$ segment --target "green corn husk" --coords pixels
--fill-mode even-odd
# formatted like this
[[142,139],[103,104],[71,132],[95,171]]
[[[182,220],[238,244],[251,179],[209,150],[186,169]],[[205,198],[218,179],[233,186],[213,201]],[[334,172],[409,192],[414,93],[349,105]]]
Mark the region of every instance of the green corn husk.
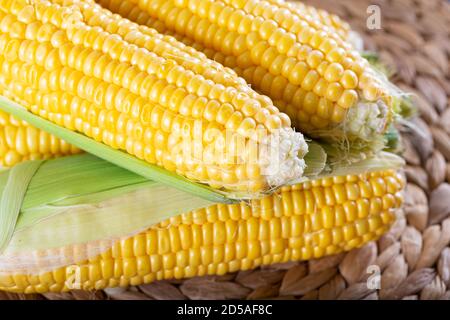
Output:
[[[1,237],[0,250],[8,252],[33,248],[43,249],[103,239],[112,239],[139,231],[170,217],[188,211],[207,206],[213,203],[200,197],[194,197],[189,194],[160,183],[149,180],[89,154],[84,154],[43,161],[28,161],[0,174],[0,190],[2,198],[8,200],[0,202],[0,231]],[[19,210],[11,210],[12,207]]]
[[18,219],[21,210],[23,205],[23,199],[27,191],[32,178],[40,167],[43,161],[32,161],[19,164],[4,174],[1,174],[0,179],[1,202],[0,203],[0,222],[2,222],[2,231],[0,234],[0,252],[3,251],[5,245],[10,241],[15,228],[15,223]]

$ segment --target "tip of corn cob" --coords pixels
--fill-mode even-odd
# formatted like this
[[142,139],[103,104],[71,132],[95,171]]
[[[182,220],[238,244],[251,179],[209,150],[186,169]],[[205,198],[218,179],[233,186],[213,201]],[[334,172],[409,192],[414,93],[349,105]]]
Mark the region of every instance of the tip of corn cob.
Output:
[[280,129],[273,133],[262,141],[262,145],[260,157],[262,172],[266,179],[268,184],[273,187],[278,187],[283,185],[290,181],[298,179],[302,177],[306,166],[304,158],[308,151],[308,146],[301,133],[286,129]]
[[357,107],[350,109],[347,115],[347,119],[343,124],[348,133],[357,136],[362,139],[367,140],[372,140],[375,135],[383,134],[388,121],[389,107],[381,100],[374,102],[364,102],[362,101],[358,103]]

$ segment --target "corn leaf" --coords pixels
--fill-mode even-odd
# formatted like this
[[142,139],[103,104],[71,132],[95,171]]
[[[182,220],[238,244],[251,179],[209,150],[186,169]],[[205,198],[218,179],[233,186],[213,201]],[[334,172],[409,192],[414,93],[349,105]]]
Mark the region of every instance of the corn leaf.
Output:
[[335,167],[331,170],[327,172],[325,170],[319,177],[335,176],[355,175],[385,170],[392,169],[399,169],[405,165],[404,159],[399,156],[389,152],[381,152],[374,157],[370,158],[354,163],[347,165],[342,165],[338,167]]
[[149,227],[173,216],[213,204],[208,201],[197,197],[193,197],[188,194],[161,184],[154,184],[95,203],[80,203],[76,205],[53,207],[46,216],[42,216],[38,219],[33,219],[33,223],[27,222],[27,212],[21,213],[16,229],[7,249],[7,253],[20,251],[41,250],[107,239],[116,239],[135,234]]
[[161,183],[149,180],[89,154],[83,154],[43,161],[29,161],[18,165],[9,170],[0,173],[0,190],[2,197],[0,207],[1,244],[8,245],[5,252],[9,253],[17,251],[40,250],[106,239],[115,239],[141,231],[170,217],[211,205],[213,202],[189,194]]
[[19,164],[7,172],[2,174],[0,181],[4,183],[4,186],[1,191],[0,214],[0,253],[3,251],[9,242],[14,232],[24,198],[29,184],[35,174],[38,170],[42,162],[43,161],[29,161]]
[[143,183],[154,184],[155,182],[121,168],[106,161],[86,153],[82,154],[58,158],[46,161],[42,164],[39,172],[30,183],[27,194],[28,196],[24,201],[22,208],[24,210],[35,207],[64,200],[70,197],[78,197],[84,195],[89,195],[96,192]]
[[323,148],[317,143],[312,142],[308,144],[308,152],[304,159],[307,165],[304,175],[307,177],[311,178],[320,174],[325,169],[327,160],[327,154]]

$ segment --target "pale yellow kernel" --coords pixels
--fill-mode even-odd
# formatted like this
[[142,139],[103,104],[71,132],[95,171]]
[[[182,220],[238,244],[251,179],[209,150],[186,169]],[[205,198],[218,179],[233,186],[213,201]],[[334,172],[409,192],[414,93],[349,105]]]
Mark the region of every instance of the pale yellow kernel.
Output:
[[358,78],[355,72],[351,70],[345,70],[342,75],[340,79],[340,83],[342,84],[345,89],[355,89],[358,85]]
[[294,67],[291,72],[289,76],[289,81],[294,85],[300,85],[305,78],[308,73],[308,67],[306,63],[302,61],[299,61]]
[[313,50],[315,51],[310,52],[306,60],[309,66],[313,69],[317,69],[317,68],[321,63],[323,61],[324,57],[323,53],[317,50]]
[[327,68],[324,75],[325,79],[329,82],[336,82],[340,80],[344,73],[344,69],[341,64],[337,63],[331,63]]
[[335,123],[340,123],[345,119],[347,111],[343,108],[337,105],[334,105],[334,107],[332,111],[333,112],[332,115],[331,120]]
[[324,97],[326,94],[328,83],[325,79],[321,78],[319,80],[314,87],[313,90],[314,93],[321,97]]
[[301,83],[301,87],[305,90],[308,91],[312,91],[314,87],[320,78],[320,75],[314,70],[310,70],[306,75]]
[[358,100],[358,93],[354,90],[344,90],[341,95],[337,103],[339,106],[345,109],[348,109],[356,105],[356,104]]
[[378,99],[381,95],[381,88],[376,85],[371,85],[364,88],[363,91],[364,98],[368,100],[369,101],[374,101]]
[[335,48],[333,49],[327,53],[326,58],[331,62],[339,63],[343,60],[345,56],[345,52],[344,49],[340,48]]
[[305,96],[303,103],[303,107],[306,112],[310,114],[315,114],[318,107],[319,101],[319,97],[315,94],[312,92],[308,92]]
[[341,96],[343,92],[343,90],[342,86],[338,83],[334,82],[334,83],[329,84],[327,88],[325,97],[331,101],[336,102],[338,101]]

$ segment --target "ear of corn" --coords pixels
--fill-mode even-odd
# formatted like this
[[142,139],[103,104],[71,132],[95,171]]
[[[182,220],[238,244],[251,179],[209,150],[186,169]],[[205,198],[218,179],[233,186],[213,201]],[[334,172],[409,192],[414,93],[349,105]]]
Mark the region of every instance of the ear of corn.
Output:
[[272,98],[276,106],[289,115],[295,127],[308,134],[328,141],[338,149],[333,161],[348,160],[358,160],[361,156],[373,154],[382,149],[386,142],[383,135],[395,117],[397,97],[400,93],[357,52],[347,40],[349,36],[348,27],[333,16],[325,17],[303,5],[290,4],[280,0],[261,1],[251,0],[234,1],[190,0],[151,1],[143,0],[97,0],[105,7],[130,19],[175,36],[180,40],[204,52],[209,57],[233,69],[256,89]]
[[[331,177],[283,188],[273,195],[246,203],[230,205],[215,205],[176,216],[151,227],[146,231],[116,242],[108,240],[37,251],[28,253],[27,257],[35,262],[36,269],[18,269],[11,271],[0,270],[0,289],[16,292],[58,292],[73,289],[99,289],[107,287],[136,285],[160,279],[182,278],[205,275],[218,275],[280,262],[317,258],[357,247],[380,236],[395,220],[395,211],[402,202],[401,190],[404,184],[402,177],[390,170],[366,174]],[[53,268],[48,262],[57,257],[57,262]],[[103,248],[105,252],[98,253],[98,248]]]
[[[24,106],[31,112],[61,127],[81,133],[114,149],[125,151],[137,158],[188,178],[194,181],[208,184],[214,188],[234,191],[258,193],[283,184],[302,175],[305,165],[302,159],[307,150],[303,137],[291,129],[289,118],[275,107],[269,99],[256,93],[232,72],[211,61],[204,65],[195,60],[198,54],[173,40],[162,36],[152,29],[138,42],[139,29],[134,23],[122,21],[119,25],[101,13],[94,19],[95,9],[60,5],[46,1],[13,0],[0,4],[0,59],[1,65],[0,88],[10,97]],[[281,172],[272,172],[272,158],[254,158],[253,148],[270,148],[280,145]],[[223,142],[228,130],[242,140],[248,151],[244,153],[227,149],[228,158],[222,157],[229,145]],[[195,157],[182,151],[186,144],[195,152]],[[110,30],[120,31],[120,37]],[[197,152],[196,146],[201,146],[201,152]]]
[[[337,36],[341,39],[347,42],[352,42],[352,32],[348,23],[342,20],[337,16],[320,9],[305,4],[299,1],[288,2],[276,0],[269,0],[262,4],[261,12],[267,9],[267,4],[272,4],[284,9],[284,13],[292,13],[301,17],[318,27],[321,27],[325,29],[333,36]],[[134,3],[129,0],[122,1],[114,0],[82,0],[83,2],[90,3],[94,3],[95,2],[107,9],[141,25],[147,25],[161,32],[168,32],[167,28],[164,27],[163,23],[150,17],[148,13],[142,10]],[[57,0],[58,2],[73,3],[72,0]]]
[[[105,239],[115,239],[125,234],[131,234],[137,230],[141,230],[164,219],[186,211],[189,207],[193,209],[211,204],[211,202],[147,179],[88,154],[83,154],[49,161],[29,161],[17,165],[0,173],[0,220],[0,254],[8,247],[4,253],[8,254],[23,250],[52,248],[61,245],[69,245]],[[400,163],[397,156],[387,154],[347,167],[342,167],[322,177],[355,175],[397,168]]]

